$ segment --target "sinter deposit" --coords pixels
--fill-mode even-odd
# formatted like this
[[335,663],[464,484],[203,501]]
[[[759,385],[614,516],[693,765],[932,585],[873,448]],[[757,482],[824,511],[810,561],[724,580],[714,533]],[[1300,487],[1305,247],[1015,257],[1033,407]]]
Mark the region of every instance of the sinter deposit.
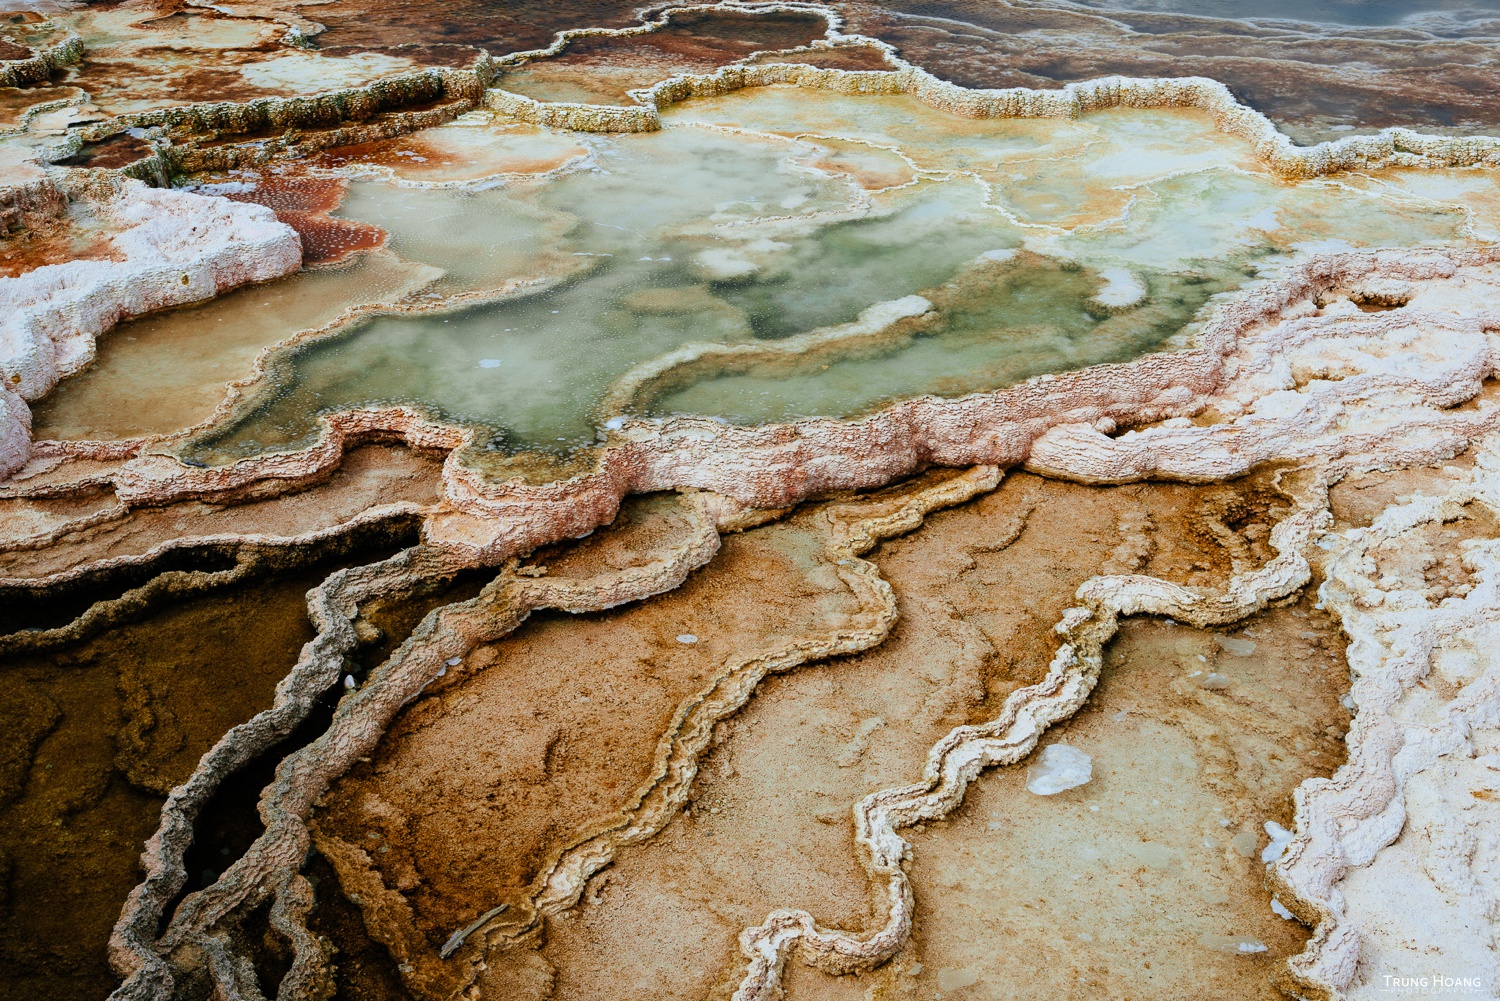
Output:
[[779,3],[561,7],[369,0],[206,7],[135,0],[109,5],[29,4],[0,16],[0,776],[8,897],[0,951],[24,994],[118,998],[718,999],[1054,996],[1377,998],[1425,973],[1476,995],[1494,992],[1500,853],[1500,193],[1491,48],[1500,22],[1487,5],[1272,5],[1249,21],[1192,0],[1010,6]]

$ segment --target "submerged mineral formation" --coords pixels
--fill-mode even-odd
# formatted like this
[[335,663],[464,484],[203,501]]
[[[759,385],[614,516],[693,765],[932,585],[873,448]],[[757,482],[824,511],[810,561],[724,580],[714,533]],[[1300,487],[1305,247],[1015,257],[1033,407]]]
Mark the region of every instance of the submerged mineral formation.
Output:
[[212,4],[133,0],[112,5],[28,4],[0,16],[0,782],[4,997],[373,999],[1379,997],[1418,978],[1485,997],[1499,987],[1500,674],[1493,634],[1500,611],[1500,166],[1490,54],[1500,29],[1494,4],[1284,5],[1239,21],[1208,0],[900,4],[480,5],[452,1]]

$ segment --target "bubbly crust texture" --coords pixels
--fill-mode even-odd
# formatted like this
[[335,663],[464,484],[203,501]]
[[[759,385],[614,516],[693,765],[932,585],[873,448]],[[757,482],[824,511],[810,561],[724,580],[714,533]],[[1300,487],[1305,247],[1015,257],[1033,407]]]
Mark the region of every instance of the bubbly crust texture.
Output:
[[8,473],[20,468],[29,458],[30,447],[31,415],[25,401],[9,390],[0,390],[0,469]]
[[[1290,987],[1316,997],[1353,985],[1351,996],[1378,996],[1384,974],[1427,963],[1488,982],[1495,974],[1491,919],[1498,889],[1487,861],[1494,858],[1495,791],[1500,740],[1500,662],[1494,654],[1493,633],[1500,601],[1497,597],[1498,541],[1484,535],[1454,544],[1448,527],[1500,513],[1500,438],[1492,433],[1478,443],[1469,470],[1449,469],[1448,489],[1425,489],[1384,509],[1369,526],[1330,533],[1318,542],[1329,551],[1319,598],[1340,617],[1349,640],[1348,657],[1356,715],[1348,737],[1349,763],[1331,778],[1307,780],[1296,792],[1298,835],[1271,868],[1270,882],[1317,930],[1308,950],[1289,962]],[[1433,587],[1426,572],[1447,552],[1458,556],[1466,582]],[[1414,923],[1408,911],[1419,900],[1424,914]]]
[[150,188],[138,181],[124,180],[100,203],[100,211],[118,230],[112,239],[120,261],[77,261],[40,267],[15,277],[0,278],[0,375],[6,387],[6,402],[0,420],[0,471],[8,475],[20,467],[29,453],[30,423],[23,400],[35,400],[49,393],[59,380],[82,370],[93,360],[96,339],[122,320],[156,310],[209,298],[233,287],[291,274],[301,266],[301,243],[296,233],[266,208],[188,192]]
[[26,399],[38,399],[51,390],[58,380],[79,371],[93,359],[95,339],[121,320],[159,309],[205,299],[238,285],[270,279],[294,272],[301,264],[301,243],[291,228],[277,222],[269,209],[181,191],[149,188],[139,181],[125,181],[100,207],[120,230],[112,239],[123,261],[81,261],[45,266],[16,277],[0,280],[0,305],[7,313],[0,335],[6,350],[0,368],[13,390]]

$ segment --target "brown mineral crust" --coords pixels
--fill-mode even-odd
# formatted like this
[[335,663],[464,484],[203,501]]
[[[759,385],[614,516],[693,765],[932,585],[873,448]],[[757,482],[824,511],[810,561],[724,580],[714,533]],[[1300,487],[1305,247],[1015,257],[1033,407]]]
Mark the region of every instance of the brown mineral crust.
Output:
[[[0,626],[0,652],[44,651],[80,641],[118,624],[139,619],[168,602],[251,580],[285,576],[311,561],[415,540],[422,517],[433,510],[438,463],[398,449],[368,448],[357,456],[354,465],[319,487],[225,509],[198,502],[125,512],[109,494],[74,491],[63,497],[5,501],[19,534],[52,520],[51,528],[29,538],[11,538],[0,553],[0,594],[6,595]],[[55,541],[38,549],[49,535]]]
[[[934,474],[861,503],[808,512],[789,523],[750,533],[739,547],[732,538],[724,570],[696,574],[693,584],[614,621],[612,635],[646,629],[660,645],[679,654],[635,655],[633,664],[646,666],[657,684],[620,686],[614,678],[632,668],[611,656],[604,665],[598,688],[608,693],[605,706],[596,710],[592,703],[598,692],[590,680],[582,700],[567,679],[588,671],[577,667],[547,686],[545,702],[574,707],[573,713],[609,712],[616,718],[587,727],[527,726],[551,736],[537,765],[535,749],[521,751],[522,782],[544,783],[568,772],[620,762],[619,703],[654,698],[665,668],[681,660],[683,648],[691,648],[688,663],[723,663],[690,679],[699,692],[671,713],[671,699],[660,706],[668,714],[647,722],[633,716],[637,747],[648,753],[655,747],[655,777],[648,771],[632,797],[617,788],[613,771],[591,785],[625,809],[610,820],[578,828],[586,813],[554,832],[563,838],[537,861],[514,843],[482,853],[490,859],[532,866],[527,896],[515,896],[514,878],[499,881],[512,884],[510,937],[531,927],[532,896],[543,915],[575,903],[582,879],[608,861],[616,846],[641,840],[671,818],[687,789],[715,722],[748,700],[767,671],[785,671],[808,659],[865,648],[880,641],[894,616],[887,591],[866,563],[860,571],[838,569],[858,560],[836,556],[861,552],[873,539],[919,525],[923,512],[994,487],[994,470],[965,474]],[[411,984],[424,994],[447,992],[455,969],[434,964],[412,917],[419,894],[410,905],[390,887],[417,889],[412,863],[444,851],[437,845],[455,844],[451,834],[422,821],[423,835],[398,838],[391,848],[410,844],[409,854],[371,865],[369,854],[349,841],[370,818],[432,817],[431,808],[412,803],[413,796],[425,796],[421,781],[385,780],[378,765],[374,778],[356,785],[343,814],[353,813],[342,838],[320,836],[320,848],[339,870],[346,890],[363,898],[369,926],[406,966]],[[393,753],[422,771],[450,726],[430,706],[420,717],[421,736],[404,729],[407,744]],[[546,645],[544,660],[550,664],[580,626],[545,633],[531,642]],[[422,866],[441,894],[455,871],[472,872],[476,865],[459,862],[443,868]],[[529,817],[545,809],[554,819],[558,806],[568,807],[566,794],[557,804],[551,795],[522,814]],[[472,716],[474,681],[458,688],[462,716]],[[496,684],[513,669],[503,661],[479,676]],[[612,733],[590,761],[585,760],[595,740],[591,728]],[[766,580],[787,588],[780,601],[766,602]],[[518,693],[499,702],[518,700],[550,717],[557,715]],[[415,913],[447,912],[446,900],[415,908]],[[493,809],[505,812],[506,828],[523,822],[490,797]],[[473,827],[462,838],[471,844],[484,841],[486,830]],[[528,660],[526,647],[495,651]],[[489,913],[488,903],[473,902],[467,911]],[[593,811],[609,816],[606,806],[595,801]],[[746,587],[760,599],[735,595]],[[520,672],[535,685],[536,672]],[[584,543],[577,552],[590,554],[592,546]],[[705,634],[676,632],[696,627]],[[525,772],[544,772],[527,781]],[[646,616],[647,627],[634,623]]]
[[[296,872],[309,844],[304,819],[331,777],[343,774],[377,740],[394,713],[440,674],[446,658],[461,657],[478,644],[504,636],[536,609],[561,606],[576,611],[600,610],[674,588],[718,549],[717,524],[735,524],[740,507],[709,495],[689,498],[694,532],[661,561],[573,584],[504,571],[475,599],[433,611],[387,663],[373,671],[365,685],[342,700],[328,732],[281,763],[272,798],[277,806],[262,806],[267,832],[215,885],[185,898],[167,932],[166,951],[187,943],[196,948],[215,948],[193,928],[249,900],[259,903],[273,894],[272,926],[292,940],[295,958],[282,990],[310,990],[327,979],[325,949],[306,932],[304,919],[313,902],[310,887]],[[112,963],[129,979],[127,990],[145,990],[172,977],[168,965],[147,943],[157,937],[162,908],[182,887],[181,859],[192,833],[187,821],[228,768],[279,739],[306,716],[310,701],[336,679],[358,635],[351,621],[362,603],[407,591],[423,582],[448,578],[475,564],[453,552],[422,546],[377,564],[335,574],[309,594],[309,610],[320,633],[281,685],[276,707],[226,735],[204,759],[191,782],[173,791],[160,831],[148,844],[143,862],[148,878],[133,894],[111,940]],[[291,869],[267,884],[265,874],[284,870],[288,836],[298,845]],[[217,971],[215,978],[243,976],[235,971]],[[370,712],[382,718],[370,728]]]
[[142,845],[156,827],[166,788],[189,777],[200,755],[228,728],[267,707],[288,663],[311,635],[303,593],[326,574],[326,570],[297,572],[272,581],[188,599],[148,620],[116,628],[85,643],[45,655],[7,655],[0,673],[5,737],[0,743],[0,843],[6,862],[8,892],[0,926],[0,953],[8,964],[3,997],[104,997],[119,981],[106,964],[106,942],[122,903],[139,878],[137,863]]
[[1252,26],[1244,22],[1125,11],[1048,10],[956,0],[899,12],[900,4],[850,7],[851,29],[894,43],[907,58],[946,79],[968,87],[1048,87],[1114,74],[1133,76],[1203,76],[1222,81],[1254,107],[1295,132],[1326,138],[1331,124],[1377,129],[1397,125],[1491,131],[1500,123],[1500,113],[1481,96],[1497,85],[1493,63],[1482,56],[1488,40],[1431,37],[1418,30],[1367,30],[1305,26]]
[[57,162],[62,166],[101,169],[116,169],[123,168],[154,154],[154,148],[145,141],[124,132],[96,142],[87,143],[75,154]]
[[[809,906],[824,924],[867,928],[883,920],[849,837],[850,809],[864,793],[901,784],[919,773],[929,747],[956,725],[991,718],[1013,690],[1042,679],[1056,650],[1052,626],[1073,603],[1078,585],[1101,569],[1177,576],[1197,565],[1213,568],[1216,585],[1227,579],[1234,558],[1220,541],[1199,528],[1198,513],[1240,505],[1260,513],[1258,539],[1274,515],[1260,480],[1209,488],[1164,485],[1088,488],[1017,473],[991,495],[929,517],[920,530],[883,543],[872,559],[893,589],[901,616],[887,641],[868,651],[765,681],[752,702],[721,729],[699,771],[687,812],[649,843],[623,851],[615,864],[592,881],[577,912],[548,921],[544,958],[556,972],[560,997],[705,997],[733,963],[738,931],[777,905]],[[529,959],[492,954],[488,963],[498,972]],[[1284,782],[1283,795],[1303,776]]]
[[15,277],[48,265],[65,263],[75,260],[123,260],[123,255],[113,244],[110,228],[87,203],[72,202],[64,188],[24,151],[16,149],[0,149],[0,164],[6,171],[4,187],[0,187],[0,277]]
[[[69,77],[69,82],[86,90],[107,114],[114,107],[111,98],[134,101],[147,101],[168,107],[221,102],[241,103],[260,98],[283,96],[279,89],[253,86],[237,70],[237,64],[253,64],[257,59],[254,53],[221,53],[215,53],[216,65],[199,64],[159,74],[155,79],[142,75],[140,59],[119,60],[90,56],[83,58]],[[140,55],[148,60],[152,54],[148,50]]]
[[50,233],[29,232],[13,240],[0,241],[0,277],[15,277],[45,266],[79,260],[122,261],[124,256],[115,248],[110,236],[105,233],[80,234],[64,229]]
[[375,53],[406,59],[423,66],[440,67],[452,69],[466,69],[474,67],[477,54],[473,46],[451,43],[427,43],[402,40],[388,45],[369,45],[347,46],[332,44],[317,44],[317,52],[322,55],[335,57],[356,55],[362,53]]
[[26,119],[31,110],[41,105],[62,102],[80,101],[84,93],[77,88],[68,86],[32,86],[22,88],[0,87],[0,129],[8,129],[20,126]]
[[315,17],[327,29],[317,37],[318,45],[354,48],[373,47],[406,42],[421,44],[458,44],[484,49],[495,54],[545,47],[558,31],[588,26],[625,27],[635,24],[639,5],[611,0],[529,0],[524,4],[474,4],[452,0],[441,0],[418,7],[402,0],[358,0],[318,8]]
[[7,536],[0,543],[0,580],[17,587],[24,581],[45,582],[74,572],[145,559],[175,545],[194,545],[206,541],[291,539],[343,525],[371,511],[426,510],[437,504],[441,458],[400,447],[371,445],[355,450],[333,475],[321,482],[227,506],[194,500],[158,507],[122,508],[108,491],[71,491],[58,496],[16,496],[0,499],[0,518]]
[[570,39],[560,53],[541,60],[519,64],[518,76],[502,75],[496,85],[506,88],[512,79],[523,79],[533,86],[573,86],[591,94],[591,103],[628,104],[628,92],[680,74],[705,74],[764,49],[788,49],[804,46],[823,35],[827,26],[822,18],[807,14],[759,15],[696,9],[681,13],[668,11],[666,23],[650,32],[627,35],[584,35]]
[[387,234],[377,226],[353,220],[335,218],[330,215],[342,202],[348,187],[348,179],[299,176],[284,171],[257,176],[250,191],[228,190],[223,195],[235,201],[252,202],[270,207],[276,214],[277,219],[296,230],[302,242],[304,264],[334,263],[360,251],[384,246]]
[[[563,850],[608,823],[617,823],[659,766],[659,744],[672,729],[674,713],[729,665],[756,649],[799,633],[814,633],[858,609],[830,566],[810,557],[821,548],[816,524],[778,525],[725,539],[721,555],[679,589],[643,605],[591,616],[539,615],[506,640],[482,646],[400,715],[370,758],[333,788],[315,823],[320,848],[332,837],[360,849],[385,885],[404,893],[416,918],[416,935],[387,941],[401,961],[429,966],[407,949],[432,953],[452,933],[500,902],[510,904],[508,923],[524,918],[538,882]],[[549,577],[640,560],[637,553],[599,554],[593,538],[566,551],[566,561],[538,561]],[[351,863],[349,851],[323,849],[343,875]],[[438,988],[423,973],[410,981],[425,996]],[[650,513],[634,503],[621,512],[626,523]]]
[[[639,7],[604,0],[570,3],[547,0],[519,5],[474,7],[445,0],[416,9],[394,0],[360,0],[318,8],[314,16],[328,29],[318,37],[320,48],[373,48],[402,42],[468,45],[496,55],[545,48],[560,31],[585,28],[626,28],[638,25]],[[676,40],[667,44],[686,49],[705,49],[746,54],[754,50],[794,47],[822,34],[821,18],[803,11],[770,17],[752,12],[704,10],[698,14],[676,16],[670,33]]]
[[911,847],[896,831],[945,817],[960,805],[968,788],[987,767],[1016,764],[1034,751],[1044,730],[1076,713],[1094,688],[1103,664],[1103,646],[1117,633],[1121,615],[1142,613],[1188,621],[1199,628],[1233,622],[1299,590],[1310,578],[1309,564],[1301,554],[1320,515],[1321,484],[1314,478],[1302,485],[1297,509],[1270,529],[1269,545],[1278,555],[1271,562],[1233,577],[1222,591],[1184,588],[1169,581],[1141,574],[1107,574],[1090,578],[1076,593],[1080,604],[1065,611],[1055,630],[1063,638],[1043,680],[1012,692],[997,715],[983,724],[956,727],[929,749],[920,782],[869,794],[853,810],[855,837],[865,850],[859,857],[884,899],[885,923],[871,931],[855,932],[830,929],[802,909],[776,909],[759,925],[743,931],[739,949],[749,963],[735,998],[752,1001],[778,996],[781,979],[793,949],[800,960],[827,973],[842,975],[873,969],[896,955],[908,941],[915,906],[910,873],[904,864]]
[[752,64],[769,63],[782,63],[803,64],[823,68],[857,71],[889,71],[896,67],[887,57],[886,52],[873,46],[853,44],[835,46],[806,48],[800,51],[776,52],[753,56],[747,61]]
[[656,30],[638,35],[581,37],[570,42],[561,55],[550,59],[548,63],[614,66],[675,67],[664,75],[687,72],[705,72],[746,57],[756,51],[788,49],[803,46],[823,36],[827,25],[820,16],[805,14],[777,16],[701,9],[686,13],[668,12],[667,24]]
[[[918,905],[912,941],[895,968],[877,979],[897,998],[929,996],[960,971],[989,986],[1027,982],[1043,996],[1125,997],[1149,982],[1153,997],[1281,998],[1270,976],[1285,958],[1303,950],[1309,931],[1272,913],[1260,858],[1266,819],[1293,828],[1292,791],[1304,778],[1329,775],[1342,763],[1349,713],[1338,702],[1347,685],[1339,626],[1306,595],[1296,604],[1251,615],[1226,638],[1242,656],[1221,647],[1214,634],[1156,620],[1129,620],[1109,646],[1099,686],[1081,711],[1047,737],[1093,755],[1093,779],[1088,785],[1058,796],[1040,797],[1026,791],[1024,767],[1001,770],[973,788],[961,808],[914,837],[913,882]],[[1266,945],[1266,951],[1243,956],[1213,943],[1239,935]],[[990,945],[998,932],[1015,948],[996,950]]]

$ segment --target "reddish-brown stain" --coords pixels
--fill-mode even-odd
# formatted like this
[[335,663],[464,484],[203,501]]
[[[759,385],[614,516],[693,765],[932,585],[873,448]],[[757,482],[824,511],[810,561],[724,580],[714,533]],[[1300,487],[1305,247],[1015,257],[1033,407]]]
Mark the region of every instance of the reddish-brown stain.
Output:
[[302,240],[304,264],[334,263],[357,251],[376,248],[384,244],[387,233],[378,227],[354,220],[335,218],[328,214],[341,205],[348,183],[345,179],[275,175],[257,178],[251,190],[225,194],[233,200],[261,204],[272,209],[280,220],[297,231]]
[[79,152],[60,162],[66,166],[97,168],[122,168],[152,154],[153,150],[149,143],[127,134],[122,133],[97,142],[85,144]]

